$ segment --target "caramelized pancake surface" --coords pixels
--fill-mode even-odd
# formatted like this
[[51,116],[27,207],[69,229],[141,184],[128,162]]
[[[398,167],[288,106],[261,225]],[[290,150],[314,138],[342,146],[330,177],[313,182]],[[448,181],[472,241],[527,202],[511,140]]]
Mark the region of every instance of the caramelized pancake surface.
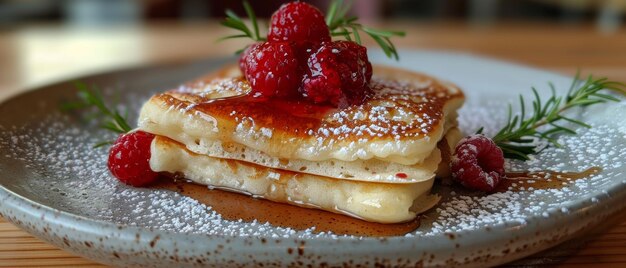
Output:
[[447,130],[456,125],[456,111],[463,102],[463,93],[453,85],[444,83],[427,76],[390,68],[375,66],[371,86],[376,94],[363,104],[340,109],[315,105],[299,100],[261,100],[247,94],[250,90],[249,84],[243,80],[237,67],[231,67],[173,90],[153,96],[142,108],[139,125],[142,130],[169,137],[192,148],[194,144],[206,147],[223,146],[229,143],[236,143],[278,158],[318,161],[333,160],[349,161],[375,159],[407,165],[421,163],[435,150],[437,142],[441,139]]

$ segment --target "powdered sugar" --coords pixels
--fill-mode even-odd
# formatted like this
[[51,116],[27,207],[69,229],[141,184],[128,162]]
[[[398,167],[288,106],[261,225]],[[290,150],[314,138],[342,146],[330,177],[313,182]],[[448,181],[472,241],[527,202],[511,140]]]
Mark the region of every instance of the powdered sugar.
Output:
[[[299,231],[259,222],[227,221],[210,208],[194,200],[170,191],[134,188],[118,183],[106,170],[107,149],[93,149],[92,145],[103,139],[114,139],[114,135],[98,130],[92,125],[82,125],[71,117],[56,112],[32,121],[20,123],[16,126],[3,126],[1,130],[0,146],[4,163],[12,163],[2,166],[3,171],[28,174],[19,185],[29,185],[13,190],[33,200],[66,211],[91,218],[136,226],[182,232],[244,236],[295,237],[301,238],[316,237],[339,237],[331,233],[316,233],[314,229]],[[593,129],[580,129],[579,136],[563,136],[559,138],[562,148],[548,148],[528,162],[507,161],[507,170],[537,170],[578,171],[595,166],[604,168],[601,173],[589,179],[576,180],[563,189],[534,189],[531,185],[518,192],[511,191],[486,195],[467,191],[457,186],[436,185],[433,191],[445,197],[438,206],[426,214],[420,228],[406,236],[437,236],[443,233],[479,229],[501,223],[525,223],[532,216],[550,217],[556,213],[569,213],[568,203],[583,200],[600,202],[603,196],[602,189],[623,183],[626,136],[619,128],[625,122],[607,122],[599,120],[588,121],[593,125]],[[493,118],[503,116],[501,103],[479,103],[470,101],[460,112],[461,129],[470,134],[483,125],[487,135],[492,135],[504,118]],[[142,102],[138,101],[130,106],[137,106]]]

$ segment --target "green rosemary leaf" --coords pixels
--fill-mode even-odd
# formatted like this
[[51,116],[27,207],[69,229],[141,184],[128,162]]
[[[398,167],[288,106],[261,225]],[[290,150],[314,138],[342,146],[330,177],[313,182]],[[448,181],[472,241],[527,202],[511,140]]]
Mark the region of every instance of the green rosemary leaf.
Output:
[[401,36],[401,37],[405,36],[405,33],[404,32],[394,31],[389,31],[379,30],[367,27],[362,27],[362,30],[368,33],[379,36],[384,37],[388,37]]
[[595,104],[602,103],[606,102],[602,100],[586,99],[584,100],[580,100],[576,102],[576,106],[580,106],[583,107],[592,105]]
[[542,138],[549,137],[551,135],[561,132],[561,129],[557,128],[553,128],[546,130],[540,133],[540,137]]
[[580,126],[587,128],[591,128],[592,126],[583,122],[579,120],[574,119],[567,117],[559,115],[558,116],[559,118],[557,119],[562,119],[564,120]]
[[370,33],[366,33],[373,39],[374,39],[376,43],[378,43],[381,48],[384,52],[387,57],[389,58],[398,60],[399,58],[397,51],[395,49],[388,39],[384,38],[380,36],[374,35]]
[[331,32],[338,28],[342,25],[348,25],[353,22],[359,19],[353,16],[354,17],[346,17],[346,16],[352,5],[352,0],[346,2],[342,0],[336,0],[331,2],[329,9],[326,16],[326,22]]
[[512,148],[511,148],[507,146],[500,146],[506,158],[522,160],[527,160],[529,159],[528,155],[535,153],[534,148],[535,147],[531,147],[527,146],[523,148],[519,146]]
[[[557,140],[557,139],[547,135],[543,135],[539,138],[546,140],[547,141],[554,146],[558,148],[561,148],[562,146]],[[537,150],[534,151],[538,152]]]
[[580,76],[580,69],[578,69],[572,82],[568,90],[567,96],[566,100],[569,101],[570,99],[570,97],[574,91],[576,87],[579,82]]
[[217,42],[226,41],[224,40],[239,38],[245,38],[249,36],[245,35],[241,34],[243,35],[234,35],[223,37],[217,40]]
[[350,41],[354,40],[357,43],[362,44],[362,38],[360,32],[365,33],[379,45],[387,57],[394,59],[399,60],[399,56],[396,48],[390,38],[395,37],[401,37],[405,36],[405,32],[381,30],[364,26],[356,22],[359,18],[355,17],[346,17],[346,15],[350,9],[351,1],[349,1],[347,5],[343,0],[334,0],[331,3],[326,16],[326,22],[331,32],[331,36],[340,36]]
[[78,89],[77,94],[79,101],[62,104],[61,109],[67,112],[81,110],[88,108],[94,108],[98,113],[90,114],[84,114],[85,118],[91,120],[104,120],[101,125],[102,128],[118,133],[126,133],[132,130],[131,126],[127,122],[127,111],[125,111],[124,116],[115,108],[109,108],[105,102],[103,97],[98,89],[95,87],[90,88],[85,84],[81,82],[76,82],[74,86]]
[[226,18],[222,23],[224,26],[238,30],[244,33],[245,36],[248,37],[252,38],[252,34],[246,25],[240,20],[236,20],[232,18]]
[[368,33],[368,34],[375,42],[379,44],[379,45],[382,49],[387,57],[391,58],[393,57],[393,53],[386,43],[381,37],[374,35],[372,35]]
[[127,118],[124,117],[116,110],[115,109],[113,118],[114,118],[116,125],[120,127],[120,129],[124,130],[124,133],[129,132],[132,130],[132,129],[128,123],[127,122]]
[[262,40],[261,39],[259,32],[259,29],[256,16],[254,11],[248,2],[249,1],[243,1],[243,5],[246,12],[248,16],[252,23],[254,32],[255,33],[254,38],[254,39],[258,40]]
[[565,126],[561,123],[569,123],[580,127],[591,128],[591,125],[579,120],[565,116],[563,113],[572,108],[589,106],[610,101],[617,102],[622,101],[613,95],[603,93],[599,91],[611,91],[619,94],[626,95],[626,84],[609,80],[605,78],[596,78],[589,76],[583,81],[579,80],[580,75],[578,72],[565,96],[557,96],[555,85],[548,83],[551,95],[544,103],[537,89],[533,87],[531,89],[533,97],[530,103],[532,107],[532,112],[529,116],[526,107],[528,103],[523,96],[519,95],[520,115],[513,115],[511,106],[509,105],[506,124],[501,128],[493,138],[494,142],[502,149],[506,158],[521,159],[528,159],[528,155],[537,153],[537,148],[525,144],[535,143],[535,139],[544,140],[557,147],[561,146],[553,135],[566,134],[574,135],[578,132],[573,129]]
[[358,17],[354,16],[351,17],[349,17],[345,19],[345,24],[349,25],[353,25],[356,26],[361,25],[355,22],[358,21]]
[[61,110],[65,112],[71,111],[74,110],[83,109],[89,106],[82,102],[68,102],[66,103],[61,104]]
[[343,30],[345,31],[337,31],[330,34],[333,36],[341,36],[346,37],[346,36],[348,37],[353,33],[347,30]]
[[[345,40],[352,41],[352,38],[350,34],[348,34],[344,36],[347,39]],[[341,28],[340,26],[341,30],[343,30],[345,32],[349,32],[349,30],[342,26]]]
[[[217,42],[233,39],[240,38],[249,38],[253,40],[253,41],[260,42],[268,40],[260,35],[259,24],[255,13],[248,1],[243,1],[244,9],[252,25],[252,30],[248,27],[244,20],[231,10],[225,10],[226,16],[225,20],[220,23],[224,26],[238,31],[241,33],[231,35],[218,39]],[[239,54],[243,52],[245,48],[239,50],[234,54]]]
[[114,141],[103,141],[96,143],[93,147],[94,149],[114,144]]
[[399,57],[397,49],[393,43],[394,42],[391,42],[390,38],[386,37],[388,38],[383,38],[386,40],[390,47],[393,53],[396,60],[399,60]]
[[229,19],[230,18],[233,19],[235,21],[242,21],[240,17],[233,11],[229,9],[228,8],[225,12],[225,13]]
[[619,102],[619,99],[613,96],[606,94],[598,93],[594,93],[589,95],[592,96],[607,100],[617,102]]
[[105,122],[105,123],[100,126],[100,127],[104,129],[109,130],[116,133],[121,134],[126,133],[122,131],[120,127],[116,125],[112,122]]
[[520,103],[521,115],[519,116],[523,119],[520,121],[520,127],[524,126],[522,125],[525,121],[523,120],[526,116],[525,115],[525,104],[524,97],[521,95],[519,95],[519,99]]
[[360,46],[362,43],[361,38],[357,28],[356,26],[351,26],[353,35],[354,35],[355,42],[359,44]]
[[623,95],[626,95],[626,83],[623,83],[610,81],[603,84],[605,88],[613,91]]
[[560,132],[565,132],[576,136],[577,132],[571,129],[558,125],[555,123],[552,122],[548,124],[555,129],[556,129]]
[[343,3],[343,1],[332,1],[328,9],[326,16],[326,24],[332,29],[330,30],[335,30],[332,27],[335,21],[335,17],[337,14],[338,9]]
[[531,89],[534,95],[535,99],[535,100],[533,103],[534,108],[535,112],[535,118],[538,119],[542,117],[543,117],[542,112],[542,108],[541,99],[537,90],[535,89],[537,88],[532,87]]
[[350,21],[354,21],[358,20],[358,18],[353,16],[353,17],[346,18],[347,13],[349,12],[353,4],[353,0],[343,1],[344,0],[339,0],[340,4],[340,8],[338,12],[337,13],[337,17],[338,17],[345,20],[346,23],[349,23]]

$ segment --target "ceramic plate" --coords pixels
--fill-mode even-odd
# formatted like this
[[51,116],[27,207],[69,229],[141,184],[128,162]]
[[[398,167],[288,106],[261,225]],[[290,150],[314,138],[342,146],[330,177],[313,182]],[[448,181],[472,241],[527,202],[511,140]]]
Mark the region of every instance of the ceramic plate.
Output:
[[[509,262],[553,246],[589,229],[625,206],[626,166],[626,123],[623,116],[626,112],[624,101],[586,110],[573,111],[572,116],[581,118],[594,126],[590,129],[579,129],[579,136],[560,136],[561,148],[548,148],[528,162],[511,161],[507,163],[508,170],[540,170],[581,171],[590,167],[601,167],[602,171],[594,176],[569,182],[567,186],[559,189],[536,189],[532,187],[488,195],[466,191],[456,186],[435,185],[434,191],[443,196],[442,203],[422,217],[421,227],[410,233],[399,237],[373,238],[341,235],[309,229],[295,230],[262,222],[228,221],[205,205],[171,191],[133,188],[121,184],[109,175],[106,166],[107,149],[91,149],[94,142],[115,137],[91,123],[58,111],[60,103],[74,98],[76,92],[71,81],[32,90],[0,104],[0,213],[8,220],[43,240],[74,253],[105,264],[129,266],[192,266],[196,265],[233,266],[245,265],[296,266],[371,266],[377,264],[391,266],[485,266]],[[536,86],[543,95],[549,95],[547,82],[552,82],[560,93],[568,89],[572,78],[543,71],[470,55],[427,51],[404,51],[400,62],[387,61],[379,51],[372,53],[372,61],[427,73],[455,83],[466,91],[467,101],[460,113],[460,127],[466,133],[472,133],[483,125],[487,134],[492,134],[505,120],[507,103],[516,102],[519,92],[529,96],[531,86]],[[133,118],[143,102],[153,93],[162,91],[217,68],[234,58],[127,70],[77,79],[101,88],[109,100],[119,100],[119,104],[129,109]]]

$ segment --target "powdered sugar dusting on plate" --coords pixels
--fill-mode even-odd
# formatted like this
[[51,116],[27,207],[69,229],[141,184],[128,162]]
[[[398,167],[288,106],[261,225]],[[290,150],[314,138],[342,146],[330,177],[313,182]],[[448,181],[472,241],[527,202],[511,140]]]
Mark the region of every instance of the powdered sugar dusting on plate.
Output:
[[[28,180],[29,188],[15,190],[20,194],[68,212],[100,220],[135,226],[180,232],[244,236],[295,237],[299,238],[322,237],[338,238],[333,233],[316,233],[314,228],[302,231],[279,227],[260,222],[227,221],[210,208],[192,199],[170,191],[134,188],[118,183],[108,172],[106,166],[107,149],[92,149],[93,144],[98,141],[115,137],[90,125],[83,125],[72,117],[56,113],[36,121],[23,123],[17,126],[3,126],[0,130],[0,146],[3,158],[14,162],[13,169],[27,170],[32,176],[20,179]],[[602,197],[601,187],[624,183],[625,176],[622,172],[626,153],[625,147],[626,135],[619,127],[621,122],[610,123],[600,120],[591,120],[592,129],[579,129],[579,136],[563,136],[559,138],[562,148],[548,148],[528,162],[507,161],[507,170],[535,170],[580,171],[593,166],[599,166],[604,170],[593,178],[574,181],[570,186],[559,189],[526,189],[522,191],[498,193],[488,195],[467,191],[457,186],[436,185],[434,191],[444,197],[436,208],[426,213],[421,227],[406,236],[435,236],[443,233],[478,229],[507,222],[523,224],[531,217],[549,217],[556,213],[569,213],[568,202],[588,199],[597,203]],[[470,101],[460,112],[459,124],[466,133],[472,133],[481,126],[485,126],[485,133],[489,135],[494,133],[504,116],[502,103],[479,103]],[[129,106],[139,106],[140,101]]]

